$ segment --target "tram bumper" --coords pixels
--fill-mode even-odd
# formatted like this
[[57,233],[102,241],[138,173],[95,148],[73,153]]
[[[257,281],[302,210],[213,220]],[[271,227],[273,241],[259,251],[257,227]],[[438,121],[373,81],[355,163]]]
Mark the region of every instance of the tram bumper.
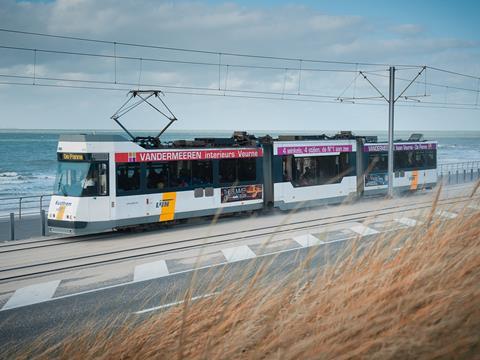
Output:
[[82,221],[70,221],[62,220],[48,219],[47,224],[49,231],[53,233],[67,234],[76,235],[85,234],[89,232],[88,222]]

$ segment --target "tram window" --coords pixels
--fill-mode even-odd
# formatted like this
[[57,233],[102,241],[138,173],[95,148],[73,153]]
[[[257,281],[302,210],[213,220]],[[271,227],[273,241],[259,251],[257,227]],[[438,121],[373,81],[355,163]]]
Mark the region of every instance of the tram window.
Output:
[[61,161],[58,165],[57,177],[55,183],[55,194],[66,196],[84,197],[101,196],[108,195],[108,163],[73,162]]
[[177,162],[161,163],[148,163],[146,169],[146,183],[148,189],[181,188],[185,188],[193,186],[201,186],[213,184],[213,167],[211,161],[175,161]]
[[220,160],[219,167],[220,183],[229,183],[251,181],[255,181],[257,177],[256,174],[256,158],[247,158],[245,159],[230,159]]
[[208,185],[213,183],[213,169],[211,161],[192,161],[192,185],[196,186],[201,185]]
[[436,168],[436,157],[435,150],[417,150],[415,151],[401,151],[395,152],[394,157],[394,162],[395,170],[423,169]]
[[367,164],[369,172],[380,172],[387,171],[388,169],[388,154],[386,153],[369,153],[368,160],[368,164]]
[[292,166],[293,156],[284,156],[283,159],[282,167],[283,181],[286,182],[291,182],[293,178],[292,173]]
[[395,171],[404,169],[408,169],[413,167],[413,152],[409,151],[396,151],[394,154],[394,169]]
[[339,155],[308,157],[300,157],[294,158],[292,174],[293,176],[293,185],[298,187],[307,186],[329,184],[341,182],[342,178],[351,172],[351,168],[348,162],[348,154],[344,153]]
[[424,156],[423,152],[418,151],[414,153],[414,163],[415,167],[423,167],[424,165]]
[[146,168],[147,184],[147,189],[162,189],[168,186],[168,163],[148,163]]
[[236,181],[236,159],[227,159],[223,160],[219,160],[219,169],[220,183],[232,183]]
[[425,166],[429,168],[436,168],[436,150],[426,150],[425,153]]
[[106,163],[99,163],[95,165],[98,167],[98,183],[97,194],[100,196],[108,195],[108,178],[107,176],[108,172],[108,168]]
[[254,158],[248,158],[244,159],[237,159],[237,177],[238,181],[255,181],[256,179],[256,159]]
[[140,188],[140,163],[125,163],[117,165],[116,170],[117,193],[120,194],[127,192],[139,190]]
[[177,187],[182,188],[187,187],[191,185],[191,161],[179,161],[175,162],[169,162],[169,187]]

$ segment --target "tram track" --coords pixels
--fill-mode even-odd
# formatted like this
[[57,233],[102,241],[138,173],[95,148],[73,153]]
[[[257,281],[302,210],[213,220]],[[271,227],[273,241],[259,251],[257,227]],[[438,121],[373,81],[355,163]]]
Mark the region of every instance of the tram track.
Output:
[[[113,236],[120,238],[123,236],[129,236],[123,231],[106,231],[104,232],[91,234],[77,235],[47,239],[25,240],[20,240],[9,243],[0,244],[0,254],[36,249],[54,246],[68,245],[85,241],[100,240],[105,238],[109,238]],[[300,223],[332,218],[337,216],[330,216],[328,217],[322,217],[322,219],[312,219],[304,221],[293,222],[289,224],[300,224]],[[355,214],[367,213],[369,211],[361,211],[359,212],[340,215],[339,216],[345,216]],[[445,201],[451,199],[467,198],[467,196],[461,196],[459,197],[453,197],[440,200]],[[161,231],[161,228],[151,228],[145,232]],[[426,201],[416,202],[416,204],[426,204],[431,203],[431,199]],[[386,207],[378,210],[398,208],[400,206],[394,206],[392,207]],[[182,225],[175,225],[178,229],[183,228]],[[384,196],[379,194],[378,197],[382,198]],[[370,199],[374,198],[378,196],[371,196]],[[131,229],[135,231],[135,227]]]
[[[113,234],[113,231],[105,232],[104,233],[72,236],[47,239],[35,240],[28,241],[24,240],[14,240],[18,243],[9,243],[0,245],[0,254],[34,249],[47,247],[64,245],[71,244],[87,240],[92,240],[97,236],[100,238],[107,234]],[[24,246],[26,245],[30,245],[32,244],[38,246]]]
[[[28,264],[20,266],[0,269],[0,283],[59,272],[82,268],[90,266],[97,266],[121,261],[130,260],[156,255],[167,254],[175,252],[196,249],[204,246],[226,244],[257,237],[275,235],[322,226],[336,225],[348,222],[362,221],[375,216],[388,215],[401,212],[431,208],[432,201],[424,201],[411,204],[394,206],[352,213],[286,223],[254,228],[254,229],[203,236],[158,244],[153,244],[73,257],[65,259],[59,259],[38,263]],[[440,200],[438,205],[451,205],[474,200],[480,197],[468,197],[463,196]],[[25,250],[35,250],[38,246],[22,249]],[[175,244],[175,248],[167,248]]]
[[[125,236],[131,235],[121,231],[107,231],[101,233],[89,234],[50,239],[26,241],[19,241],[19,243],[13,244],[4,244],[0,245],[0,254],[11,253],[56,246],[69,245],[82,242],[100,240],[112,237],[117,237],[120,239]],[[402,207],[406,207],[413,206],[413,204],[408,204],[406,205],[401,205],[386,207],[380,209],[354,212],[319,218],[291,222],[287,224],[282,224],[282,226],[301,224],[316,221],[328,220],[334,218],[370,213],[373,211],[379,211],[393,209],[398,209]],[[440,202],[455,199],[470,199],[466,196],[459,196],[440,200]],[[212,237],[226,235],[236,235],[234,234],[245,231],[241,231],[215,235],[210,236]],[[431,204],[431,200],[415,202],[415,205],[420,204]],[[152,233],[161,231],[163,229],[154,229],[146,230],[146,233]],[[184,229],[185,225],[174,225],[178,229]],[[268,227],[256,228],[259,229],[275,227],[279,225],[273,225]],[[163,243],[166,245],[171,245],[175,242]],[[254,231],[257,229],[252,229],[248,231]],[[299,209],[300,212],[305,209]],[[186,226],[192,226],[190,224]]]
[[[108,231],[108,232],[73,236],[51,239],[37,240],[25,242],[22,241],[16,244],[8,244],[0,245],[0,254],[16,252],[55,246],[69,245],[80,242],[87,241],[99,240],[113,236],[120,238],[126,234],[123,232]],[[363,211],[338,215],[339,216],[332,216],[300,221],[293,222],[283,225],[292,225],[315,221],[327,220],[332,218],[372,212],[369,210],[367,211]],[[400,206],[393,206],[380,209],[378,210],[384,210],[396,208]],[[233,235],[238,232],[232,232],[218,235]],[[430,203],[430,201],[426,201],[424,202],[417,202],[416,204]],[[160,229],[152,230],[150,232],[160,231]],[[180,225],[176,227],[180,230]],[[27,246],[31,244],[35,246]]]

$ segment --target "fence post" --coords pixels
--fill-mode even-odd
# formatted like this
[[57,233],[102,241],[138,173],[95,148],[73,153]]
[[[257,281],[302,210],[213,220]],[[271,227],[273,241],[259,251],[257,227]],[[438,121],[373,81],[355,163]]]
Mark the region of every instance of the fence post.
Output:
[[473,181],[473,166],[470,173],[470,180]]
[[45,217],[45,210],[41,209],[40,211],[41,229],[41,236],[45,236],[46,234]]
[[14,240],[15,238],[15,232],[14,217],[14,213],[10,213],[10,240]]
[[19,219],[21,219],[22,213],[22,197],[20,197],[19,200]]
[[459,182],[459,173],[457,168],[456,173],[456,184],[460,183]]
[[463,170],[463,176],[464,174],[463,179],[464,177],[463,182],[466,182],[466,169]]

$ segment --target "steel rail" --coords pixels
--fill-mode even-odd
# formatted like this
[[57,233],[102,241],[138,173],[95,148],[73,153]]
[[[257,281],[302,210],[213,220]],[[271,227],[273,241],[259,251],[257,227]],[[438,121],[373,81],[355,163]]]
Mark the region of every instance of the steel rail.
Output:
[[[125,233],[117,231],[107,231],[100,233],[77,235],[62,237],[58,237],[50,239],[36,240],[28,241],[18,240],[17,243],[10,243],[0,244],[0,254],[10,252],[28,250],[53,246],[66,245],[83,241],[89,241],[97,239],[102,239],[111,236],[117,236],[121,237]],[[368,210],[366,211],[352,212],[336,216],[331,216],[307,220],[303,220],[289,223],[283,225],[291,225],[314,221],[326,220],[338,217],[368,213],[374,210]],[[411,205],[400,205],[396,206],[386,207],[376,210],[378,211],[392,209]],[[244,233],[245,231],[237,231],[239,232],[234,232],[222,234],[220,235],[233,235],[239,233]],[[42,243],[49,243],[45,245],[22,247],[23,245],[38,244]],[[151,224],[140,224],[137,226],[150,225],[154,226],[157,225],[161,226],[161,223]],[[421,202],[416,202],[416,204],[422,204],[429,203],[432,201],[425,201]],[[159,231],[162,229],[158,227],[147,232]],[[174,225],[179,229],[184,228],[178,225]],[[451,199],[463,198],[461,197],[452,197]],[[263,227],[258,229],[265,229],[270,227]],[[296,211],[301,211],[304,209],[300,208]],[[247,230],[248,231],[254,231],[256,229]],[[9,249],[13,247],[19,247],[14,249]],[[287,213],[281,212],[279,214],[285,214]],[[277,212],[274,210],[269,213]],[[173,242],[164,244],[173,244]],[[448,200],[449,199],[444,199],[440,201]],[[278,225],[270,226],[271,227],[275,227]],[[378,195],[380,198],[382,195]],[[2,250],[6,248],[8,250]]]
[[[105,239],[112,236],[115,237],[129,236],[123,232],[111,231],[107,231],[102,233],[89,234],[50,239],[29,241],[24,242],[17,244],[11,244],[11,243],[0,245],[0,254],[20,251],[24,251],[54,246],[68,245],[79,242]],[[384,207],[379,209],[353,212],[325,217],[306,220],[295,221],[279,225],[272,225],[264,227],[260,227],[248,230],[237,231],[213,235],[209,235],[209,238],[216,237],[234,235],[247,232],[252,232],[272,228],[276,228],[279,226],[285,226],[302,224],[331,219],[383,211],[384,210],[398,209],[404,207],[410,207],[422,204],[431,204],[430,200],[426,201],[421,201],[410,204]],[[467,200],[472,198],[465,196],[459,196],[440,200],[441,203],[448,200],[465,198]],[[37,244],[40,243],[47,243],[47,244],[35,246],[21,247],[23,245]],[[172,245],[179,242],[178,240],[173,242],[164,243],[161,245]],[[187,239],[189,241],[200,240],[204,238],[203,236],[198,238]],[[146,232],[153,232],[160,231],[163,229],[157,228]],[[183,227],[175,225],[178,229],[182,229]],[[19,247],[14,249],[9,249],[12,247]],[[133,251],[139,248],[132,248]],[[298,211],[303,211],[301,207]],[[2,248],[8,248],[5,250]]]
[[[292,225],[310,223],[319,221],[319,219],[306,220],[287,224],[274,225],[250,230],[227,233],[195,238],[161,244],[156,244],[107,252],[99,254],[85,255],[73,258],[50,261],[36,264],[25,265],[13,268],[1,269],[0,273],[4,273],[39,267],[83,260],[147,249],[152,249],[174,244],[182,244],[214,237],[218,237],[241,233],[244,235],[228,239],[206,242],[199,244],[186,245],[170,249],[150,251],[134,255],[122,256],[104,260],[92,261],[74,265],[68,265],[56,268],[3,277],[0,277],[0,282],[3,282],[41,275],[91,266],[96,266],[121,261],[136,259],[153,255],[165,254],[185,250],[189,250],[203,247],[207,245],[214,245],[234,242],[254,237],[286,233],[302,229],[313,228],[322,225],[329,225],[361,220],[368,219],[372,214],[355,217],[318,224],[313,224],[285,229],[278,229],[280,228]],[[412,208],[403,210],[404,211],[424,209],[431,207],[431,200],[428,205],[418,206],[419,203],[408,205],[386,208],[390,211],[372,210],[367,212],[372,213],[381,212],[375,216],[393,214],[398,212],[398,208]],[[447,205],[470,201],[480,197],[468,197],[461,200],[450,201],[458,198],[444,199],[440,205]],[[245,233],[268,229],[275,228],[275,230],[252,235],[245,235]],[[358,213],[345,215],[331,216],[336,218],[341,217],[345,217],[360,214]]]

